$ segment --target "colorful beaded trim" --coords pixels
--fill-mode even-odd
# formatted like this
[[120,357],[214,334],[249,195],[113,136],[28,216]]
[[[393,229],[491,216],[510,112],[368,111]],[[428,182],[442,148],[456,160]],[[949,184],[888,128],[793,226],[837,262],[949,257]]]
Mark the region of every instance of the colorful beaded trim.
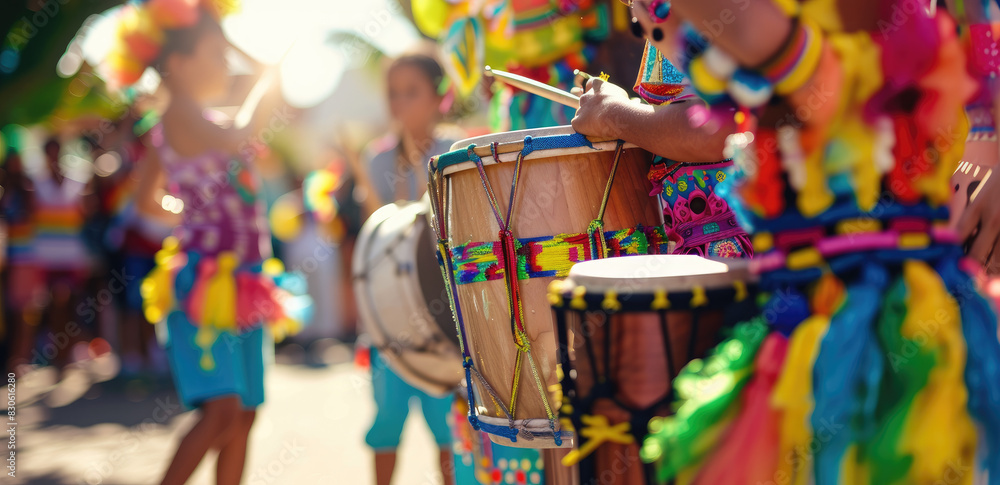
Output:
[[[541,277],[565,277],[575,263],[595,259],[587,233],[516,239],[515,244],[519,280]],[[454,278],[458,285],[504,279],[501,244],[497,241],[475,242],[451,248]],[[627,228],[604,233],[608,257],[614,257],[643,254],[668,254],[668,240],[662,227],[645,227],[641,225],[634,228]]]

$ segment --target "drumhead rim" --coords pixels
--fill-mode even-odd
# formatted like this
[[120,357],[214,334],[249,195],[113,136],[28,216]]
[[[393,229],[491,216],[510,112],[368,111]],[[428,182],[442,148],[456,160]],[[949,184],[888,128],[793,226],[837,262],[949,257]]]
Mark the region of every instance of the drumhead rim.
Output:
[[[511,162],[516,159],[516,153],[524,151],[524,142],[527,137],[531,135],[532,145],[548,145],[544,148],[533,148],[525,153],[523,160],[529,160],[581,153],[608,151],[616,149],[619,140],[593,138],[577,133],[570,125],[551,128],[515,131],[470,138],[459,141],[452,145],[452,151],[433,157],[430,164],[431,170],[447,175],[466,170],[474,169],[476,165],[468,152],[468,145],[476,144],[474,151],[485,165]],[[498,155],[509,154],[509,160],[495,161],[491,152],[489,142],[481,145],[476,141],[486,142],[501,135],[518,134],[525,134],[519,139],[500,142],[498,148]],[[636,149],[641,148],[631,143],[624,143],[623,148]],[[532,135],[533,133],[543,133],[539,136]]]
[[[620,295],[634,295],[651,294],[657,291],[687,291],[696,285],[708,289],[721,289],[731,286],[734,281],[751,283],[755,281],[749,260],[740,259],[706,258],[695,255],[636,255],[614,258],[586,261],[574,265],[560,287],[565,294],[577,287],[585,287],[588,293],[599,293],[614,290]],[[679,273],[668,270],[657,275],[656,271],[661,268],[668,268],[672,259],[676,263],[693,264],[700,264],[701,271]],[[605,271],[605,275],[595,273]]]

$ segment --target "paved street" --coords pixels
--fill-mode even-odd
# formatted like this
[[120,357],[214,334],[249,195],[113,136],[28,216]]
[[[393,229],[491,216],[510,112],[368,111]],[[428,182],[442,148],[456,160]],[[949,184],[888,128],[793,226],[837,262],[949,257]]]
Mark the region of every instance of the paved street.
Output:
[[[173,448],[196,418],[195,412],[182,412],[175,395],[165,382],[116,379],[91,385],[83,371],[69,372],[56,387],[56,371],[47,367],[25,376],[19,383],[18,479],[5,478],[1,483],[142,485],[157,483],[170,458]],[[372,484],[371,453],[363,441],[374,412],[368,375],[351,364],[347,347],[338,345],[334,364],[322,368],[283,364],[273,366],[267,378],[267,403],[261,408],[252,436],[244,483],[250,485],[293,484]],[[404,434],[397,472],[397,484],[429,485],[441,482],[436,473],[436,449],[426,425],[413,413]],[[212,484],[214,458],[210,454],[189,484]]]

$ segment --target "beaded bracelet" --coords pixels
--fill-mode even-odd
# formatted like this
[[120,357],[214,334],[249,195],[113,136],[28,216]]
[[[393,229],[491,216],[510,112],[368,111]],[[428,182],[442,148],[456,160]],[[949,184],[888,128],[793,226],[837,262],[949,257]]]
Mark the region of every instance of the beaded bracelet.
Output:
[[805,85],[817,68],[822,54],[822,34],[818,27],[809,20],[794,17],[791,31],[788,38],[776,54],[756,69],[741,68],[733,58],[715,46],[708,46],[702,55],[692,59],[687,68],[692,87],[709,103],[715,102],[727,94],[740,105],[752,108],[762,106],[775,94],[788,95]]

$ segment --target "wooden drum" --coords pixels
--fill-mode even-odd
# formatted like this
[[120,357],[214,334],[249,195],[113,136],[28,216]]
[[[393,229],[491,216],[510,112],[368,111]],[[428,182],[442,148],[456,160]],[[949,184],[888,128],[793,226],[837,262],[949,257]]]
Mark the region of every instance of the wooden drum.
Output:
[[629,484],[652,483],[652,471],[640,462],[639,452],[651,418],[670,415],[672,396],[671,381],[690,360],[704,356],[720,341],[719,330],[753,316],[755,307],[748,263],[744,260],[713,260],[691,255],[664,255],[584,262],[573,267],[567,280],[553,284],[550,297],[555,312],[561,349],[560,360],[566,374],[562,386],[567,412],[579,437],[578,448],[564,459],[564,465],[579,464],[581,481],[586,483]]
[[[430,164],[430,189],[443,258],[461,325],[474,398],[470,419],[501,445],[537,448],[572,446],[573,437],[563,433],[556,418],[560,402],[552,392],[558,388],[556,340],[552,316],[546,296],[549,282],[567,275],[572,264],[589,259],[667,251],[657,199],[647,195],[651,189],[646,177],[653,156],[641,149],[618,141],[591,140],[564,127],[495,134],[461,141],[452,146],[453,151],[434,158]],[[519,278],[507,281],[509,267]]]
[[432,395],[444,396],[453,393],[461,383],[462,361],[453,320],[447,301],[447,292],[435,257],[433,233],[428,222],[429,207],[426,200],[385,205],[379,209],[366,221],[359,234],[352,260],[354,287],[361,319],[380,355],[398,375],[410,384]]

